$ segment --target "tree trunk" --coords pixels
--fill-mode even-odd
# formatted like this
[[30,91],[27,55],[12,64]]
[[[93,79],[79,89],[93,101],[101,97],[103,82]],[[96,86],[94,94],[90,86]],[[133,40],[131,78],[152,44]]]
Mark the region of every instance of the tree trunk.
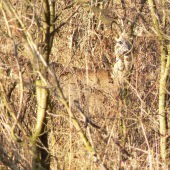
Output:
[[[47,89],[41,87],[44,86],[44,82],[42,80],[38,80],[36,81],[36,85],[37,105],[37,122],[35,130],[35,132],[33,135],[33,154],[34,152],[33,161],[33,169],[38,169],[39,163],[41,163],[42,167],[46,168],[44,169],[48,168],[49,165],[45,163],[46,159],[48,155],[47,151],[44,149],[42,148],[44,147],[48,148],[47,139],[47,135],[45,131],[46,121],[46,116],[47,102],[48,94]],[[38,139],[40,136],[40,141],[43,145],[41,149],[40,150],[37,144],[41,145],[42,144],[38,143]],[[41,158],[40,156],[41,154]]]
[[[169,65],[169,55],[167,59],[166,56],[166,47],[165,40],[163,36],[163,31],[162,31],[158,21],[158,16],[156,12],[156,6],[153,0],[148,0],[151,12],[152,18],[156,32],[159,37],[161,52],[161,73],[160,77],[159,94],[159,112],[160,130],[160,134],[161,134],[160,138],[160,142],[161,156],[164,162],[167,156],[167,141],[166,136],[168,127],[167,126],[166,106],[166,97],[165,99],[166,92],[166,88]],[[163,24],[165,27],[165,20]]]
[[[45,128],[47,123],[46,116],[47,105],[48,95],[48,91],[46,88],[46,83],[43,81],[41,75],[36,81],[36,85],[37,105],[37,122],[35,132],[33,136],[33,150],[34,154],[33,161],[33,169],[38,169],[37,164],[38,166],[39,162],[44,169],[49,169],[50,167],[50,161],[47,159],[48,155],[47,148],[48,150],[48,142],[46,128]],[[42,15],[43,23],[43,44],[42,51],[44,61],[48,64],[49,62],[49,56],[52,46],[53,38],[54,34],[50,34],[52,33],[49,31],[54,31],[54,27],[53,23],[54,19],[54,10],[55,4],[52,0],[51,9],[52,14],[50,18],[50,7],[49,2],[48,0],[44,0],[43,5],[43,11]],[[40,69],[42,76],[46,77],[47,69],[45,65],[41,62],[40,62],[38,63],[37,64],[39,69]],[[41,149],[38,148],[37,143],[38,137],[40,140]],[[40,157],[40,161],[36,158]]]

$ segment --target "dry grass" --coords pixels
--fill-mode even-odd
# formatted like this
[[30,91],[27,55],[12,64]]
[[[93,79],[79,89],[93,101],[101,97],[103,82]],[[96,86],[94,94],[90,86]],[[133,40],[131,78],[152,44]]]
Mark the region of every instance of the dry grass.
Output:
[[[135,28],[134,34],[131,38],[133,41],[133,68],[125,102],[121,98],[112,88],[114,88],[113,83],[109,76],[103,80],[108,80],[108,85],[104,88],[99,85],[97,87],[92,85],[87,86],[86,83],[79,82],[76,73],[74,75],[74,67],[94,70],[94,72],[99,69],[110,70],[113,66],[115,62],[115,56],[114,51],[115,39],[122,29],[121,22],[124,11],[120,1],[110,1],[101,5],[105,9],[108,5],[109,11],[105,13],[113,20],[112,27],[103,24],[104,21],[95,13],[96,17],[91,10],[85,6],[80,7],[75,16],[70,20],[56,33],[49,63],[60,79],[60,83],[69,102],[75,117],[94,149],[98,154],[100,158],[100,162],[95,162],[92,156],[85,147],[66,110],[53,91],[54,82],[50,76],[47,77],[50,95],[49,101],[51,108],[47,114],[48,122],[46,126],[49,146],[48,150],[51,163],[51,169],[103,169],[102,164],[109,169],[152,169],[166,169],[170,166],[168,162],[164,163],[160,157],[160,148],[159,144],[160,140],[158,115],[160,59],[160,45],[153,31],[151,18],[147,2],[144,6],[143,13],[141,13]],[[0,150],[2,154],[0,156],[0,168],[5,169],[9,164],[15,166],[13,169],[31,169],[31,161],[32,155],[31,146],[31,142],[23,133],[17,125],[14,130],[18,137],[27,142],[25,146],[14,140],[11,134],[11,129],[15,121],[9,114],[8,109],[4,106],[4,101],[0,98]],[[0,50],[0,79],[10,100],[17,114],[20,107],[20,100],[21,88],[19,84],[19,74],[11,38],[5,37],[7,30],[4,19],[2,19],[0,38],[1,45]],[[32,68],[31,64],[32,60],[27,49],[18,50],[18,60],[21,68],[24,85],[24,97],[21,111],[20,122],[23,128],[30,137],[33,134],[36,122],[36,108],[37,104],[36,99],[35,86],[34,82],[37,74]],[[140,1],[126,1],[125,8],[127,17],[125,24],[127,32],[130,32],[130,26],[137,15],[140,7]],[[41,30],[37,28],[34,22],[31,31],[37,30],[34,35],[35,41],[38,47],[39,40],[41,36]],[[90,121],[97,126],[88,125],[80,111],[74,103],[75,99],[79,101],[79,106]],[[20,41],[18,47],[22,48],[25,44],[14,27],[12,37],[17,37]],[[62,75],[67,75],[68,72],[74,78],[75,85],[63,79]],[[21,14],[23,2],[13,2],[15,9]],[[31,20],[25,19],[34,11],[30,10],[23,18],[29,27]],[[67,1],[57,1],[57,9],[60,10]],[[64,11],[55,24],[59,25],[65,15]],[[167,114],[170,115],[169,101],[169,97],[167,94]],[[35,7],[38,16],[40,13],[37,7],[41,3],[36,0]],[[67,14],[71,13],[74,6],[65,10]],[[158,11],[162,17],[162,7],[158,5]],[[169,14],[166,14],[167,24],[169,24]],[[60,63],[63,67],[59,69],[56,63]],[[167,84],[167,92],[169,89],[169,84]],[[166,7],[167,13],[170,10]],[[156,1],[157,5],[161,2]],[[102,73],[98,75],[103,77]]]

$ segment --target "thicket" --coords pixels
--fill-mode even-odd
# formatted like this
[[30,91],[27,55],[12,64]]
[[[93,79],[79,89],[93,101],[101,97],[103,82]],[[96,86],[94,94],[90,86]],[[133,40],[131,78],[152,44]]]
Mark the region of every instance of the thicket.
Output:
[[[7,169],[73,169],[169,169],[170,165],[168,161],[170,157],[169,152],[169,140],[170,86],[169,72],[170,64],[170,2],[166,0],[139,0],[133,1],[115,0],[91,0],[77,0],[73,1],[65,0],[45,0],[41,1],[35,0],[1,0],[0,5],[0,43],[0,128],[0,169]],[[100,89],[96,89],[82,85],[81,89],[85,90],[94,96],[88,100],[88,96],[78,96],[79,101],[72,104],[68,103],[73,100],[65,97],[60,77],[70,72],[74,75],[74,68],[95,70],[99,69],[112,70],[115,62],[114,46],[118,37],[123,30],[122,20],[132,46],[131,52],[133,59],[133,65],[129,81],[126,85],[126,93],[124,98],[110,93],[105,93]],[[114,83],[110,76],[110,83]],[[70,89],[68,79],[68,93]],[[78,94],[77,90],[73,93]]]

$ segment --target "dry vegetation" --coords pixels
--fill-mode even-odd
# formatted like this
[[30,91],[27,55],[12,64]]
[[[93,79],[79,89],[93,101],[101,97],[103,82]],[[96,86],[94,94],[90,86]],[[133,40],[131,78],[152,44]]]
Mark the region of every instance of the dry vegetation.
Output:
[[[44,130],[40,136],[46,134],[47,144],[43,143],[41,137],[37,139],[36,145],[42,149],[38,162],[42,159],[43,151],[48,155],[45,159],[49,169],[128,169],[170,169],[170,164],[167,160],[170,158],[169,151],[169,134],[168,123],[166,136],[167,142],[167,159],[165,160],[161,157],[160,144],[160,140],[161,134],[160,130],[159,107],[159,90],[161,71],[161,53],[159,37],[154,26],[148,2],[140,0],[133,1],[129,0],[107,0],[93,1],[87,0],[75,1],[61,0],[55,1],[55,7],[56,17],[55,26],[56,30],[53,42],[53,46],[47,62],[48,66],[48,71],[44,74],[36,63],[41,61],[39,54],[43,53],[45,46],[43,40],[43,20],[42,16],[43,10],[42,1],[34,0],[21,0],[19,1],[11,0],[11,3],[18,17],[11,15],[1,0],[0,5],[0,13],[1,17],[0,32],[0,91],[0,169],[35,169],[32,162],[34,152],[33,149],[33,138],[37,122],[37,97],[36,80],[45,78],[46,88],[48,92],[48,106],[46,110],[46,121],[44,121]],[[86,70],[90,69],[95,71],[99,69],[107,70],[111,71],[115,63],[114,46],[118,37],[123,30],[121,21],[124,21],[125,29],[129,36],[132,44],[133,68],[131,72],[130,79],[124,87],[121,87],[120,93],[113,93],[112,89],[114,81],[109,74],[107,78],[102,74],[100,81],[108,80],[105,89],[98,86],[91,86],[80,82],[76,76],[76,69],[84,69],[86,74]],[[160,27],[165,35],[166,60],[168,60],[170,53],[168,50],[170,35],[170,2],[167,0],[155,0]],[[36,47],[39,53],[30,50],[28,46],[29,42],[23,38],[23,30],[14,22],[20,18],[31,36]],[[170,83],[168,76],[166,82],[166,101],[165,105],[166,117],[166,121],[169,122],[170,106]],[[89,150],[74,123],[73,119],[77,121],[84,135],[88,140],[93,151]],[[61,97],[57,87],[58,82],[65,95],[70,96],[67,100],[69,104],[69,108],[67,108]],[[72,75],[77,84],[72,85],[69,81],[68,75]],[[55,73],[57,80],[51,75],[49,69]],[[74,118],[69,114],[69,109],[73,112]],[[43,163],[39,169],[43,169]]]

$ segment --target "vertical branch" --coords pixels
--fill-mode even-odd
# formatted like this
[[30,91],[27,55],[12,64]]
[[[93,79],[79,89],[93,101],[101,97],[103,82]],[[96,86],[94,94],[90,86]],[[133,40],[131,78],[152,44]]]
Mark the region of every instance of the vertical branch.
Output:
[[[37,99],[37,122],[34,135],[33,134],[34,148],[34,158],[33,165],[34,169],[37,169],[38,160],[37,160],[39,152],[40,152],[41,156],[41,161],[40,161],[43,168],[48,169],[50,168],[50,164],[48,159],[47,161],[48,155],[48,153],[46,149],[41,148],[40,151],[37,145],[37,141],[39,137],[42,144],[45,148],[48,148],[48,142],[46,128],[47,121],[46,117],[46,113],[48,96],[48,90],[45,88],[41,88],[46,86],[46,84],[41,78],[36,80],[36,85],[37,85],[36,89]],[[51,6],[52,14],[50,17],[50,7],[49,2],[48,0],[44,0],[43,3],[43,11],[42,15],[43,29],[43,43],[42,52],[44,61],[48,64],[49,60],[49,56],[51,49],[52,42],[53,36],[52,38],[49,31],[53,31],[54,27],[53,23],[52,26],[52,30],[51,29],[51,23],[50,19],[53,19],[54,17],[54,3],[51,3]],[[46,75],[47,69],[45,65],[41,62],[39,64],[42,75]]]
[[44,0],[43,5],[42,22],[43,20],[43,51],[42,49],[43,56],[46,62],[48,63],[50,50],[49,50],[50,34],[50,9],[48,0]]
[[55,0],[51,0],[50,3],[50,36],[49,49],[50,47],[49,52],[51,52],[53,42],[55,31]]
[[161,135],[160,142],[161,156],[164,162],[167,156],[167,150],[166,152],[167,146],[167,140],[165,136],[166,136],[167,130],[167,117],[165,109],[166,107],[165,103],[166,103],[165,95],[166,93],[166,85],[167,75],[168,77],[167,71],[165,71],[169,66],[167,67],[166,52],[167,54],[165,43],[165,41],[161,33],[162,33],[161,29],[159,27],[158,17],[156,13],[156,6],[153,0],[149,0],[149,5],[151,12],[151,14],[155,29],[156,29],[156,32],[159,37],[161,52],[161,72],[160,77],[159,94],[159,112],[160,130]]

